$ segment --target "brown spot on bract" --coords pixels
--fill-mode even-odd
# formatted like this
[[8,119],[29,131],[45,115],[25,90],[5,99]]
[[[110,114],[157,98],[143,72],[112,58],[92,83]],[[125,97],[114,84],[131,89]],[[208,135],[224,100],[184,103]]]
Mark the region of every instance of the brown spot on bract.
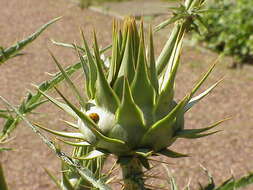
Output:
[[96,113],[93,113],[89,114],[89,117],[96,123],[98,123],[99,119],[99,115]]

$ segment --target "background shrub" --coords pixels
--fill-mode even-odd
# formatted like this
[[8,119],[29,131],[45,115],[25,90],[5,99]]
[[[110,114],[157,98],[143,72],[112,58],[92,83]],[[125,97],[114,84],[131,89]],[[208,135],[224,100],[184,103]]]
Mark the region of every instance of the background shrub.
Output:
[[217,0],[213,0],[208,6],[211,10],[214,9],[214,10],[207,13],[203,18],[203,22],[207,29],[201,31],[202,34],[197,36],[197,40],[200,41],[205,42],[205,46],[214,50],[218,52],[222,52],[226,55],[230,55],[234,57],[236,62],[241,62],[239,63],[248,62],[252,62],[253,58],[253,1],[245,0],[222,0],[224,1]]

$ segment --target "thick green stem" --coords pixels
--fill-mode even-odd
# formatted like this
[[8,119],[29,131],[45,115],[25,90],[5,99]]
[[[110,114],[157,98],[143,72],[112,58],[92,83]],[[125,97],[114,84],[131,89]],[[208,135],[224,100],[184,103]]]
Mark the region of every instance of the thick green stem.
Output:
[[134,157],[135,158],[130,158],[125,162],[120,162],[120,166],[121,166],[124,183],[124,190],[146,190],[146,188],[144,186],[143,173],[143,169],[141,163],[139,159]]

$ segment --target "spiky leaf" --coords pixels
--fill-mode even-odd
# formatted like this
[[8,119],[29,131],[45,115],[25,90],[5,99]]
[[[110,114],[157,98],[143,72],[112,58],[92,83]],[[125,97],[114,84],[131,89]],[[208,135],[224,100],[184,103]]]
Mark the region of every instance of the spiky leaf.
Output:
[[174,141],[173,137],[175,132],[180,126],[176,126],[177,121],[178,117],[181,117],[181,113],[183,112],[183,108],[185,105],[188,98],[187,95],[169,114],[160,120],[155,123],[147,132],[144,136],[142,140],[143,145],[144,144],[148,144],[154,148],[155,150],[159,150],[164,147],[169,145]]
[[137,146],[145,129],[144,128],[144,120],[142,111],[140,109],[135,103],[133,99],[132,95],[127,78],[125,78],[124,83],[124,89],[123,93],[122,102],[117,111],[116,114],[117,125],[112,129],[111,134],[112,132],[114,136],[119,136],[121,140],[127,141],[127,142],[130,146],[131,147]]
[[221,80],[217,82],[210,87],[206,90],[197,96],[191,99],[186,105],[184,109],[184,112],[186,112],[190,109],[202,99],[210,93],[222,80]]
[[158,152],[159,153],[165,156],[172,158],[189,157],[188,156],[188,155],[180,153],[178,153],[168,149],[164,149]]
[[114,92],[110,86],[107,81],[101,65],[100,55],[96,38],[95,34],[94,33],[94,38],[95,42],[94,46],[94,50],[96,61],[95,60],[97,70],[97,74],[96,91],[95,99],[97,104],[102,107],[103,107],[114,114],[119,104],[119,101],[117,96]]
[[110,138],[102,134],[97,125],[86,115],[67,100],[60,91],[56,88],[55,88],[59,95],[63,98],[66,103],[72,110],[92,132],[99,140],[97,146],[102,147],[100,148],[111,146],[111,148],[115,150],[120,152],[123,151],[128,150],[128,147],[124,144],[126,143],[118,139]]
[[241,178],[237,180],[233,178],[230,179],[225,182],[220,186],[215,189],[216,190],[230,190],[239,189],[247,186],[248,185],[253,184],[253,173],[250,173],[250,174]]
[[59,20],[62,17],[58,17],[50,21],[37,30],[36,32],[29,36],[25,39],[18,42],[14,45],[8,48],[1,51],[0,52],[0,65],[4,62],[8,60],[9,59],[14,56],[27,45],[33,41],[45,30],[52,24]]
[[49,129],[44,127],[37,123],[34,123],[34,125],[52,134],[62,137],[70,138],[79,139],[85,140],[84,136],[82,136],[84,135],[78,132],[76,133],[70,132],[62,132],[54,130]]
[[54,55],[50,52],[50,54],[54,61],[57,66],[62,74],[62,75],[70,88],[72,89],[79,101],[80,105],[84,107],[85,104],[84,99],[80,93],[77,88],[74,84],[70,79],[69,77],[61,65],[57,60]]
[[159,88],[158,79],[156,67],[155,56],[153,40],[153,35],[152,30],[150,25],[149,32],[149,52],[148,52],[149,54],[148,65],[150,69],[150,79],[151,83],[153,86],[157,94],[159,90]]
[[88,69],[89,67],[88,76],[88,86],[85,88],[87,88],[90,95],[91,100],[92,99],[95,98],[95,85],[97,78],[97,72],[96,68],[95,61],[91,53],[85,38],[83,32],[81,32],[84,46],[86,52],[88,63]]
[[0,96],[0,99],[14,111],[27,125],[28,126],[37,134],[39,135],[39,136],[48,147],[55,152],[58,157],[65,162],[74,167],[79,174],[84,178],[90,182],[94,187],[99,189],[102,190],[110,190],[110,189],[107,185],[96,179],[92,172],[86,168],[83,167],[79,165],[74,161],[70,158],[64,153],[57,149],[53,142],[51,141],[38,130],[37,127],[33,126],[15,107],[10,104],[7,100]]
[[85,155],[80,157],[77,157],[77,159],[82,160],[92,160],[99,157],[105,156],[105,153],[102,152],[97,150],[94,150]]
[[227,118],[229,119],[224,119],[213,124],[207,127],[198,129],[184,129],[177,132],[176,132],[175,136],[183,138],[197,138],[202,136],[202,135],[206,136],[207,135],[209,135],[213,133],[204,134],[199,134],[207,131],[210,131],[208,130],[212,129],[216,127],[225,121],[226,121],[231,118]]
[[[147,125],[153,122],[152,120],[153,118],[153,107],[155,99],[155,91],[150,81],[149,76],[147,69],[147,63],[145,53],[144,40],[143,31],[143,27],[141,30],[141,39],[140,43],[138,59],[137,64],[137,68],[136,70],[134,79],[131,85],[131,89],[134,101],[140,107],[144,114],[146,122]],[[145,92],[145,95],[142,93]]]

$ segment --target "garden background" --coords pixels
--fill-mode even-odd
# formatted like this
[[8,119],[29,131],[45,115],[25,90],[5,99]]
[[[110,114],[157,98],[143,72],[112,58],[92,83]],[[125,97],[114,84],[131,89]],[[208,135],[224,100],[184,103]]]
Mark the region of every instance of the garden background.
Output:
[[[229,116],[233,117],[219,128],[223,131],[207,138],[192,141],[178,140],[172,148],[184,153],[189,153],[192,157],[169,160],[161,157],[163,161],[169,163],[168,166],[182,187],[191,178],[191,183],[196,185],[198,181],[204,182],[206,178],[199,164],[206,167],[219,183],[230,177],[231,173],[236,177],[242,176],[253,169],[252,157],[253,151],[252,137],[253,133],[253,87],[252,66],[246,65],[240,70],[230,70],[226,67],[232,59],[224,56],[204,87],[209,86],[225,75],[224,81],[204,100],[186,115],[186,127],[199,128],[218,120]],[[51,77],[47,73],[55,73],[57,69],[48,52],[49,48],[64,66],[77,61],[76,53],[51,44],[50,39],[66,42],[80,42],[80,36],[79,27],[83,28],[87,39],[90,43],[93,27],[97,32],[100,45],[105,46],[109,44],[111,40],[112,17],[89,9],[81,9],[75,3],[65,0],[22,0],[14,0],[10,1],[1,0],[0,35],[1,46],[6,47],[32,33],[40,26],[59,15],[64,17],[52,26],[33,43],[24,50],[25,55],[10,60],[0,68],[0,91],[2,96],[7,97],[13,104],[18,104],[29,89],[33,89],[30,83],[37,84]],[[60,164],[58,159],[41,141],[31,130],[21,123],[12,135],[14,139],[7,144],[14,150],[0,155],[10,189],[21,190],[55,189],[55,185],[51,181],[45,172],[44,167],[54,172],[58,176]],[[183,53],[182,64],[177,79],[177,87],[176,98],[181,98],[188,92],[193,83],[199,78],[199,74],[206,71],[211,62],[215,60],[218,55],[209,51],[186,44]],[[30,115],[30,119],[34,118],[56,128],[60,128],[62,124],[58,121],[60,112],[52,106],[43,105],[37,111],[49,114]],[[167,35],[167,30],[155,34],[155,46],[160,50]],[[154,25],[166,15],[153,19]],[[162,167],[154,172],[160,175],[164,172]],[[76,75],[74,79],[77,83],[81,75]],[[59,88],[68,89],[63,84]]]

